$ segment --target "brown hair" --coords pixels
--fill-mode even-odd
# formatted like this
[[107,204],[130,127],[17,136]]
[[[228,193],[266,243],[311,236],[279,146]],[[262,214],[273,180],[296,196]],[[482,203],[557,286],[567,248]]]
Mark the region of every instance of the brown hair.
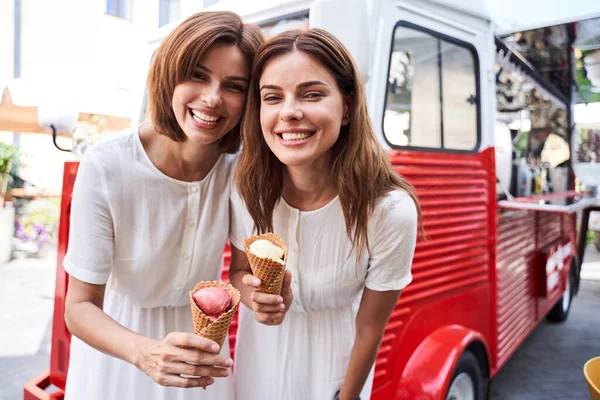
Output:
[[[237,14],[230,12],[201,12],[191,16],[181,23],[166,37],[157,50],[150,68],[148,79],[148,89],[149,107],[151,111],[152,122],[158,133],[165,135],[175,141],[184,142],[187,138],[176,120],[172,107],[172,99],[175,87],[180,83],[190,79],[203,54],[215,43],[229,43],[238,47],[247,58],[249,65],[252,65],[255,54],[263,40],[262,32],[255,24],[245,24]],[[220,140],[219,149],[222,153],[234,153],[239,149],[241,122]]]
[[264,43],[256,54],[242,131],[244,145],[237,170],[237,186],[259,233],[273,231],[273,211],[282,194],[284,166],[269,149],[263,137],[260,122],[260,99],[259,80],[268,61],[277,56],[295,51],[303,52],[319,62],[333,74],[341,94],[350,100],[350,122],[341,128],[339,138],[331,149],[333,164],[331,175],[339,196],[344,215],[348,236],[352,242],[352,248],[360,255],[365,247],[370,253],[367,235],[367,224],[378,200],[385,194],[396,189],[404,189],[415,202],[419,221],[421,221],[421,210],[414,188],[394,171],[388,158],[378,141],[370,123],[364,94],[357,67],[349,53],[334,36],[321,29],[311,29],[307,31],[289,31],[281,33]]

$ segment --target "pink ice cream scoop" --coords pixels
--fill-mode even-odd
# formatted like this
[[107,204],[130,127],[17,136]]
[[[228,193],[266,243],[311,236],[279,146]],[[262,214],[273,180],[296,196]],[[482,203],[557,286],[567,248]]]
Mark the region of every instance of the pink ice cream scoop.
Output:
[[196,304],[202,311],[205,315],[209,316],[213,320],[217,318],[229,308],[231,304],[231,296],[223,289],[216,287],[207,287],[199,290],[192,295],[192,297]]

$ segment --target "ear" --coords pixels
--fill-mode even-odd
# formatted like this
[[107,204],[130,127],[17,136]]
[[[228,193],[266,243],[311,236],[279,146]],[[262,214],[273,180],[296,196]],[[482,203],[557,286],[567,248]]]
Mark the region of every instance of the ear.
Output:
[[342,126],[345,126],[349,124],[350,120],[351,106],[350,101],[351,103],[351,95],[349,95],[344,98],[344,111],[342,119]]

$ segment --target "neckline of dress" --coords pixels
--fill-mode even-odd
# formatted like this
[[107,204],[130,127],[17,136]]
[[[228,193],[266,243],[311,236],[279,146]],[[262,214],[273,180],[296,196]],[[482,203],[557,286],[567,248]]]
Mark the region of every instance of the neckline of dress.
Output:
[[280,201],[288,208],[301,214],[308,215],[324,211],[329,208],[335,204],[339,202],[339,195],[336,195],[335,197],[326,204],[319,208],[314,210],[306,211],[299,210],[299,209],[292,206],[285,200],[283,196],[280,197]]
[[158,174],[162,177],[166,179],[180,184],[191,185],[197,185],[208,181],[211,176],[217,168],[217,166],[221,161],[223,154],[221,154],[211,169],[208,173],[202,180],[196,181],[185,181],[176,179],[169,176],[162,172],[152,161],[146,152],[142,143],[140,136],[139,131],[142,125],[148,124],[151,122],[142,122],[137,128],[134,133],[136,143],[144,159],[149,166]]

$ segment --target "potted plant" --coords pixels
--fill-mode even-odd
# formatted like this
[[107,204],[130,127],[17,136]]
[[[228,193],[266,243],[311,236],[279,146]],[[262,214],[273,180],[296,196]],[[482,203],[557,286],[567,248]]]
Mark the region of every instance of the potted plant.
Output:
[[0,142],[0,264],[4,263],[10,260],[11,256],[12,239],[14,232],[14,220],[15,212],[13,207],[4,207],[4,201],[10,173],[17,149],[14,145]]
[[16,146],[0,142],[0,208],[2,208],[4,204],[4,199],[8,183],[9,174],[11,170],[16,154]]

